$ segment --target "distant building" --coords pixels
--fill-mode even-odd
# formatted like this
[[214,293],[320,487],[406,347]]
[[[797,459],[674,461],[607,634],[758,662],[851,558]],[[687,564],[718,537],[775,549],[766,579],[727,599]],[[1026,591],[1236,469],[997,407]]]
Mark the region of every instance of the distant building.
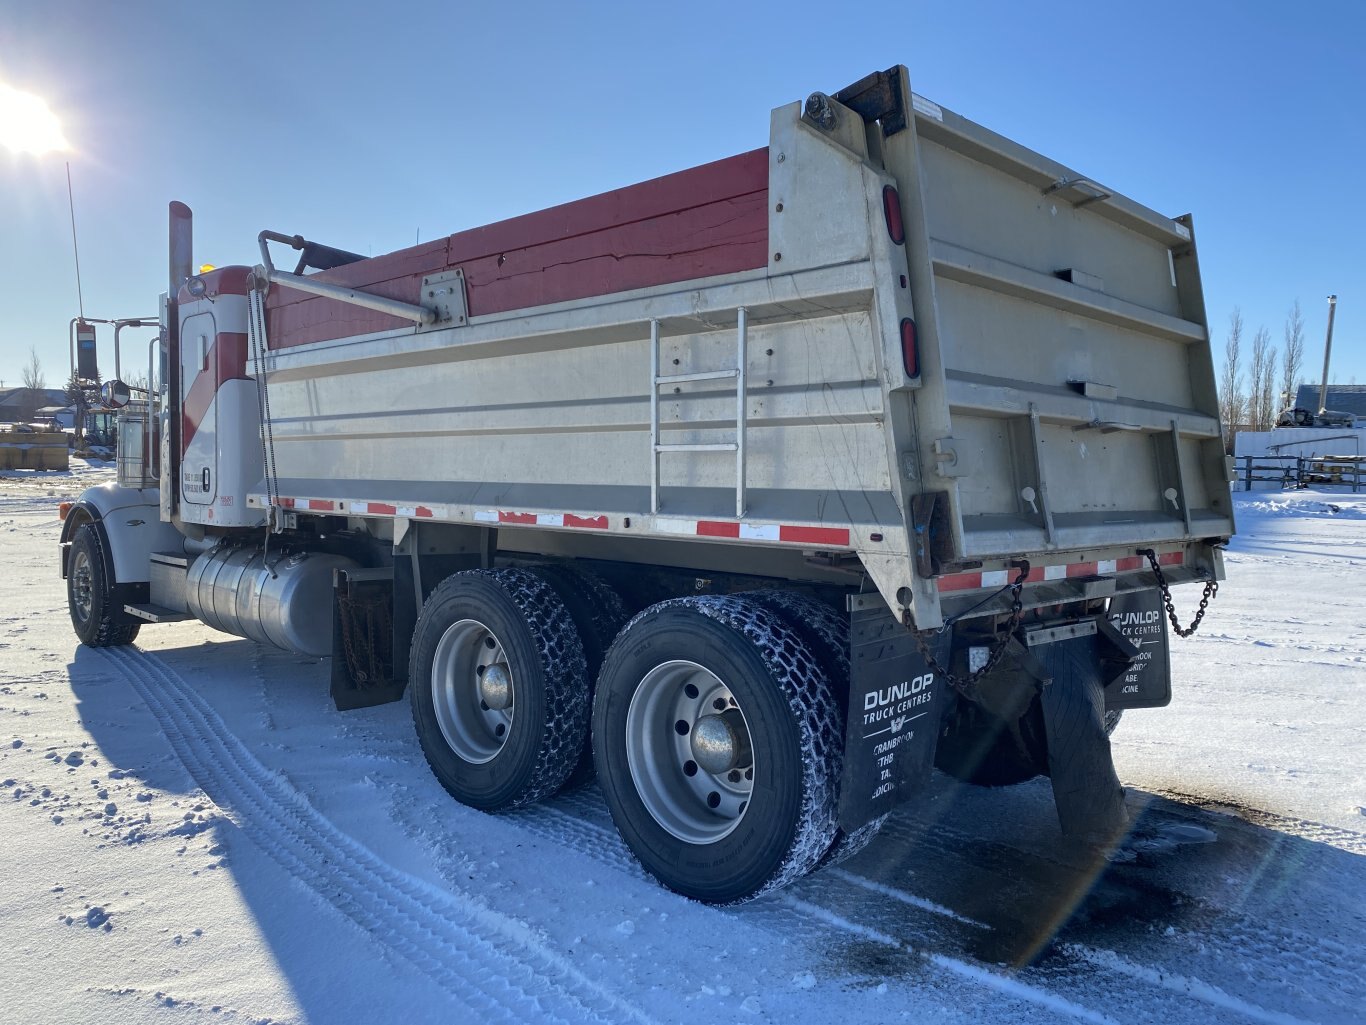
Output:
[[[1325,409],[1353,414],[1358,421],[1366,420],[1366,385],[1343,385],[1329,384]],[[1298,388],[1294,404],[1298,408],[1302,408],[1316,414],[1321,406],[1319,400],[1321,385],[1302,384]]]
[[75,418],[75,407],[71,405],[49,406],[38,409],[33,418],[33,422],[44,423],[54,423],[62,429],[69,429],[74,428]]
[[30,389],[22,387],[0,389],[0,422],[18,423],[31,421],[39,409],[51,406],[67,407],[66,396],[63,389]]

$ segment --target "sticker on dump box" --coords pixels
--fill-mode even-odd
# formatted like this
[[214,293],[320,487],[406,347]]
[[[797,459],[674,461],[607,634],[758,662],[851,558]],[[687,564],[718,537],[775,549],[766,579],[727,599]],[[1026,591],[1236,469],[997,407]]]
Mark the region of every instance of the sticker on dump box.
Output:
[[[840,826],[848,832],[885,813],[920,790],[929,776],[948,684],[929,668],[910,634],[885,608],[855,612],[852,619],[850,690],[839,814]],[[945,660],[947,651],[936,655]]]

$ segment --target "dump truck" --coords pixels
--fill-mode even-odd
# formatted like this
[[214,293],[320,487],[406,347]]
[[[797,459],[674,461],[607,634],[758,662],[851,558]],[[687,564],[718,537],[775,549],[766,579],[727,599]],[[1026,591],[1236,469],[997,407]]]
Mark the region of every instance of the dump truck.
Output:
[[[1107,739],[1121,711],[1168,703],[1174,593],[1213,597],[1234,523],[1192,219],[1162,215],[914,93],[901,66],[773,110],[765,148],[368,259],[288,232],[261,231],[258,263],[194,273],[190,210],[171,203],[169,281],[149,368],[155,402],[121,426],[118,481],[86,491],[63,522],[60,554],[75,632],[87,646],[130,644],[144,626],[190,618],[255,642],[331,659],[331,692],[339,710],[409,698],[420,747],[438,781],[461,803],[496,813],[596,779],[623,840],[648,871],[678,893],[716,904],[744,901],[861,850],[893,809],[923,789],[934,768],[985,786],[1051,776],[1063,836],[1105,849],[1129,826]],[[274,266],[283,251],[299,254],[293,271]]]

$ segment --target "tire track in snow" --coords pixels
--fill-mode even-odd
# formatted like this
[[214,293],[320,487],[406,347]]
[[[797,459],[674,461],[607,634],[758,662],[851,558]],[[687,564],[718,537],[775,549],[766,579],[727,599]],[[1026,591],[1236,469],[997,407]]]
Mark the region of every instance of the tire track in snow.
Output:
[[[1103,1015],[1060,997],[1039,979],[1075,988],[1080,982],[1099,999],[1116,990],[1115,975],[1124,977],[1119,986],[1132,990],[1134,982],[1157,991],[1144,994],[1144,1006],[1165,1005],[1175,1014],[1189,1011],[1192,1000],[1207,1005],[1219,1019],[1233,1017],[1283,1025],[1304,1021],[1242,1001],[1193,976],[1137,963],[1116,951],[1073,943],[1065,945],[1069,964],[1007,975],[974,960],[964,925],[979,933],[985,927],[932,900],[837,868],[802,879],[779,901],[758,902],[740,911],[727,911],[763,928],[798,938],[815,946],[827,945],[830,927],[903,954],[909,963],[927,962],[961,980],[1043,1008],[1049,1008],[1086,1021],[1108,1021]],[[508,816],[530,831],[641,881],[648,878],[617,834],[596,791],[591,788],[564,795]],[[978,838],[940,823],[936,827],[936,846],[972,851],[973,861],[982,858],[995,871],[1004,872],[1028,854],[993,845],[982,846]],[[944,919],[939,929],[882,910],[869,894]],[[887,837],[926,840],[913,824],[890,823]],[[180,680],[175,686],[199,704],[225,734],[221,720]],[[303,798],[252,758],[259,772],[287,788],[299,802]],[[1202,943],[1218,941],[1203,931],[1191,936]],[[966,956],[966,961],[937,952],[945,948]],[[327,858],[326,845],[320,845],[312,856]],[[174,676],[167,667],[156,665],[153,671]],[[310,815],[326,823],[322,816],[305,804]],[[1133,993],[1128,994],[1124,1004],[1133,1007]],[[431,891],[438,898],[451,899],[439,890]],[[326,896],[328,888],[312,887]],[[228,734],[243,754],[250,755]],[[138,651],[142,660],[153,658]]]
[[[1190,1017],[1192,1003],[1203,1006],[1214,1021],[1248,1020],[1269,1025],[1314,1025],[1312,1020],[1255,1005],[1189,973],[1136,962],[1116,951],[1073,941],[1057,945],[1063,961],[1006,973],[971,956],[974,940],[994,927],[904,889],[840,868],[827,868],[790,885],[773,900],[761,900],[739,909],[717,911],[816,946],[826,945],[830,927],[905,956],[909,963],[926,962],[967,982],[1007,997],[1089,1023],[1113,1023],[1113,1018],[1054,992],[1058,985],[1072,992],[1081,986],[1098,1001],[1125,992],[1124,1006],[1178,1020]],[[628,851],[592,790],[575,792],[519,812],[519,823],[534,833],[603,864],[628,871],[637,878],[647,878]],[[1241,945],[1226,952],[1233,959],[1258,962],[1268,955],[1284,968],[1289,949],[1261,943],[1258,950]],[[996,872],[1016,870],[1028,853],[995,846],[985,859]],[[938,823],[939,836],[951,838],[943,847],[957,845],[956,859],[965,851],[981,852],[980,839]],[[1327,973],[1339,990],[1351,973],[1325,972],[1325,965],[1338,959],[1330,957],[1315,965],[1311,956],[1300,969],[1312,968],[1321,981]],[[1194,942],[1224,947],[1212,917],[1208,929],[1189,935]],[[909,919],[885,908],[889,900],[933,917],[929,920]],[[910,838],[915,827],[898,824],[883,832]],[[1146,987],[1141,997],[1134,997],[1134,983]],[[924,836],[916,830],[913,837],[923,844]]]
[[822,905],[813,904],[791,895],[780,898],[784,905],[815,919],[869,941],[923,960],[962,979],[1010,998],[1015,999],[1095,1025],[1119,1025],[1114,1019],[1011,976],[934,952],[915,948],[895,936],[850,920]]
[[132,648],[101,651],[141,696],[194,781],[257,846],[296,879],[398,957],[415,966],[483,1020],[518,1024],[533,1020],[654,1023],[641,1010],[586,975],[543,942],[526,923],[488,908],[468,893],[442,891],[396,869],[336,827],[283,778],[266,768],[233,736],[216,712],[178,675],[153,655]]
[[[1360,976],[1355,967],[1360,954],[1327,936],[1290,925],[1286,920],[1266,915],[1255,917],[1239,910],[1218,907],[1201,898],[1170,892],[1180,898],[1180,925],[1164,937],[1161,961],[1150,966],[1154,975],[1166,978],[1190,973],[1192,959],[1240,965],[1245,973],[1272,979],[1293,977],[1315,995],[1336,995],[1339,1001],[1360,988]],[[972,872],[1014,881],[1021,880],[1028,865],[1044,863],[1039,855],[995,841],[984,841],[980,835],[957,827],[940,818],[929,829],[921,819],[893,818],[882,834],[910,845],[936,859]],[[1128,900],[1142,899],[1142,888],[1122,878],[1110,884]],[[1119,957],[1127,953],[1071,943],[1072,949]],[[1188,795],[1171,794],[1172,799],[1189,806],[1209,801]],[[1268,815],[1264,826],[1284,832],[1287,820]],[[1334,1013],[1347,1014],[1347,1004],[1336,1004]],[[1185,991],[1197,997],[1198,986]],[[1218,826],[1218,822],[1201,820],[1205,825]],[[1288,987],[1283,994],[1288,998],[1294,994]],[[1324,1003],[1335,1005],[1331,996]]]
[[1078,957],[1100,967],[1113,970],[1139,981],[1196,997],[1213,1007],[1225,1009],[1263,1025],[1307,1025],[1303,1019],[1279,1012],[1271,1011],[1245,1001],[1199,979],[1155,969],[1134,963],[1112,951],[1093,948],[1084,945],[1066,944],[1065,949],[1075,952]]
[[[945,920],[950,928],[988,928],[934,902],[841,869],[833,868],[804,877],[776,895],[776,899],[760,900],[736,909],[716,910],[716,914],[734,916],[789,938],[798,937],[815,949],[827,947],[830,927],[905,956],[908,963],[925,962],[973,986],[1096,1025],[1115,1025],[1114,1020],[1022,979],[938,953],[929,947],[943,944],[945,933],[925,922],[913,930],[914,940],[893,934],[907,932],[906,918],[876,914],[887,899],[931,917],[931,921]],[[590,791],[579,791],[519,813],[521,823],[536,834],[610,867],[625,868],[638,878],[647,878],[611,824],[592,821],[602,818],[601,800],[594,800]],[[857,908],[859,918],[845,917],[851,907]]]

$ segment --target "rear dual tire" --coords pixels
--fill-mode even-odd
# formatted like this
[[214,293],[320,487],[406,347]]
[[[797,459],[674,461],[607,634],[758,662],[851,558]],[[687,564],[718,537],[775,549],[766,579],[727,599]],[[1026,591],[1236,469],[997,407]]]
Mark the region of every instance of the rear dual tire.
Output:
[[565,604],[546,581],[524,569],[502,569],[461,572],[443,580],[424,605],[415,628],[410,665],[411,706],[419,741],[430,767],[447,792],[466,805],[490,811],[521,806],[547,797],[563,786],[579,760],[585,743],[589,710],[587,670],[583,647]]
[[599,680],[593,715],[595,761],[603,792],[619,832],[645,868],[670,889],[702,902],[724,904],[743,902],[813,870],[835,841],[840,710],[819,660],[799,634],[778,615],[744,598],[707,596],[669,600],[652,607],[634,619],[609,650]]
[[[805,639],[830,681],[838,712],[837,735],[840,739],[841,755],[845,735],[850,681],[850,626],[848,618],[817,598],[792,590],[767,590],[744,594],[745,598],[756,602],[781,617]],[[817,867],[822,868],[837,865],[860,853],[876,838],[888,817],[884,814],[851,831],[840,829]]]

